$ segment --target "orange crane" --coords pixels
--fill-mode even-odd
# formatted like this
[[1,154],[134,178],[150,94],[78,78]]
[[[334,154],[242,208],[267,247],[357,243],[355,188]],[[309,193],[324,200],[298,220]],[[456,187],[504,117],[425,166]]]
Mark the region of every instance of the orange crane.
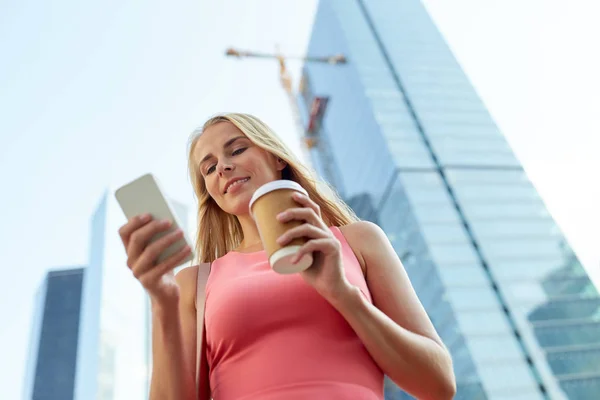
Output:
[[325,63],[333,65],[344,64],[348,61],[343,54],[321,57],[299,56],[284,56],[280,53],[278,47],[275,54],[239,50],[232,48],[226,50],[226,56],[241,58],[253,58],[276,59],[279,64],[280,79],[283,87],[286,92],[292,111],[300,142],[300,146],[302,150],[305,161],[310,164],[310,157],[308,153],[308,149],[312,148],[316,143],[314,138],[305,135],[306,130],[303,126],[297,101],[295,97],[292,83],[292,79],[286,66],[286,60],[297,60],[305,62],[312,62]]

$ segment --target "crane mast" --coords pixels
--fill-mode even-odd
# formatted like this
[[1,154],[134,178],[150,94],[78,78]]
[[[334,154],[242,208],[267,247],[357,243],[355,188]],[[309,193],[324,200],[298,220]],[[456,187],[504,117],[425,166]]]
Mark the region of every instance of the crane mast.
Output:
[[312,161],[310,155],[310,149],[318,145],[323,166],[324,171],[327,180],[335,186],[339,183],[333,170],[333,161],[331,158],[331,149],[326,148],[326,143],[321,140],[317,140],[315,134],[318,133],[318,127],[314,129],[313,118],[319,119],[322,118],[327,102],[327,98],[316,97],[313,101],[312,109],[309,111],[311,120],[309,123],[309,127],[305,128],[303,124],[300,111],[293,87],[292,79],[286,64],[286,60],[298,60],[303,62],[320,63],[324,63],[332,65],[345,64],[347,61],[344,55],[340,54],[322,57],[306,56],[298,57],[282,55],[277,48],[275,53],[265,53],[239,50],[232,48],[226,50],[226,56],[241,58],[252,58],[273,59],[277,60],[279,67],[280,82],[286,93],[292,114],[303,159],[307,164],[312,166]]

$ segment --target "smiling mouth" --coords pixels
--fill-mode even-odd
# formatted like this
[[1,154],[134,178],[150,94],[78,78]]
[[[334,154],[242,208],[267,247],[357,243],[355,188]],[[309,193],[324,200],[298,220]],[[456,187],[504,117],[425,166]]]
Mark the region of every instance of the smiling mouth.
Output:
[[228,186],[224,192],[224,194],[226,194],[233,188],[246,182],[251,178],[248,177],[246,178],[245,178],[237,180]]

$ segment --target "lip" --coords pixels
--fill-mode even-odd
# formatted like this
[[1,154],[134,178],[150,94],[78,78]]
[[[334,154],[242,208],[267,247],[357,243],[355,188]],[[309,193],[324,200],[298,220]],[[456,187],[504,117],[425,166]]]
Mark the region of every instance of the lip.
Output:
[[250,177],[236,177],[238,178],[233,178],[228,181],[225,186],[223,192],[225,194],[227,194],[230,186],[234,183],[241,180],[248,179],[249,181]]

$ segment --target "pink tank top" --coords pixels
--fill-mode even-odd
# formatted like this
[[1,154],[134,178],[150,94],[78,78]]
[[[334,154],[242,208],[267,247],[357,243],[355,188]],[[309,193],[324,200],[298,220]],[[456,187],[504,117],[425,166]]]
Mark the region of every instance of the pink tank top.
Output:
[[[210,383],[214,398],[220,400],[276,400],[336,399],[383,400],[383,374],[346,320],[298,274],[280,275],[271,270],[265,252],[241,253],[233,251],[213,262],[207,284],[205,313],[208,361],[210,368]],[[368,300],[372,300],[359,263],[338,227],[331,227],[332,231],[342,244],[344,269],[348,280],[360,289]]]

